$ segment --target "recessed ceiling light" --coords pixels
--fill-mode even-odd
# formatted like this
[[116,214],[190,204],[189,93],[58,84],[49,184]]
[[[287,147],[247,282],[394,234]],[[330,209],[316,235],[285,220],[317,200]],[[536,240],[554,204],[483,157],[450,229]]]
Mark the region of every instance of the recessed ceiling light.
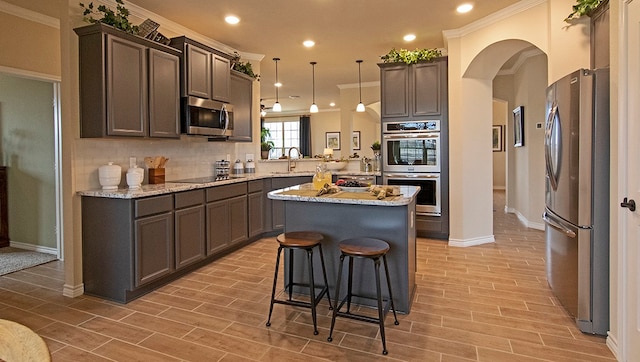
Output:
[[225,21],[229,24],[233,24],[234,25],[239,23],[240,19],[238,17],[231,15],[225,17]]
[[305,40],[303,43],[304,46],[309,48],[314,46],[315,44],[316,43],[312,40]]
[[473,9],[473,5],[469,3],[465,3],[458,6],[456,10],[459,13],[466,13],[472,10]]
[[336,104],[333,102],[332,101],[329,105],[331,106],[329,107],[334,107]]
[[282,85],[282,83],[281,82],[278,82],[274,83],[274,86],[277,87],[281,87]]
[[405,35],[403,39],[408,42],[412,41],[416,39],[416,35],[412,34],[409,34]]

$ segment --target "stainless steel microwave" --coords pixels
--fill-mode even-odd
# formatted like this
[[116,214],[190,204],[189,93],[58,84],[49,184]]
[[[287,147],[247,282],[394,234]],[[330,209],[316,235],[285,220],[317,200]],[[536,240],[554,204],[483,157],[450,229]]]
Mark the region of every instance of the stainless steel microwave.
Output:
[[182,133],[192,135],[197,135],[213,137],[228,137],[233,135],[233,106],[226,103],[194,97],[184,97],[182,100]]

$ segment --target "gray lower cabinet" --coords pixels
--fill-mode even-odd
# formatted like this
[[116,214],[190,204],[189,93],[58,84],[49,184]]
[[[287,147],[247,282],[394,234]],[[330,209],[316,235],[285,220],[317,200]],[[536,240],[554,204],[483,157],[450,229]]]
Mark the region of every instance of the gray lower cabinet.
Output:
[[205,191],[202,189],[197,190],[175,193],[175,267],[177,270],[204,259],[206,255],[205,216]]
[[169,274],[174,270],[173,259],[173,212],[169,210],[160,214],[136,219],[134,224],[135,236],[134,246],[135,264],[135,287],[140,287],[150,282]]
[[265,204],[264,184],[263,180],[248,181],[248,193],[247,197],[248,209],[248,236],[251,237],[258,235],[264,232],[265,219],[264,212]]
[[233,244],[248,240],[247,195],[247,182],[238,183],[214,187],[206,189],[206,217],[207,243],[207,255],[212,255],[225,250]]

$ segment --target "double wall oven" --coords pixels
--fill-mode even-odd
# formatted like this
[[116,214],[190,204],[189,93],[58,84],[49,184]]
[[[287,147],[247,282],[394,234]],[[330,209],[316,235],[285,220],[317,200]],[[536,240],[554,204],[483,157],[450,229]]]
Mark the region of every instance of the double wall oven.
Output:
[[416,211],[418,215],[441,216],[441,185],[440,181],[441,161],[440,120],[422,120],[421,121],[391,122],[383,122],[382,147],[382,157],[383,183],[390,185],[405,185],[420,186],[421,190],[417,196]]

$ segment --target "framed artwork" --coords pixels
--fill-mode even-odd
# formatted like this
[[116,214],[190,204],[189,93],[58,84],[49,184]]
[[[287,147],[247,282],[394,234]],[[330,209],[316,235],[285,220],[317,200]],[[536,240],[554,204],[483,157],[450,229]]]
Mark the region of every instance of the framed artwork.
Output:
[[340,132],[326,132],[326,148],[329,148],[335,150],[340,150]]
[[352,146],[353,150],[359,150],[361,149],[360,138],[360,131],[355,131],[353,132],[352,141]]
[[501,125],[496,125],[492,126],[492,148],[494,152],[502,152],[503,150],[503,126]]
[[520,147],[524,146],[524,106],[519,106],[513,110],[513,119],[514,123],[513,127],[514,133],[514,147]]

